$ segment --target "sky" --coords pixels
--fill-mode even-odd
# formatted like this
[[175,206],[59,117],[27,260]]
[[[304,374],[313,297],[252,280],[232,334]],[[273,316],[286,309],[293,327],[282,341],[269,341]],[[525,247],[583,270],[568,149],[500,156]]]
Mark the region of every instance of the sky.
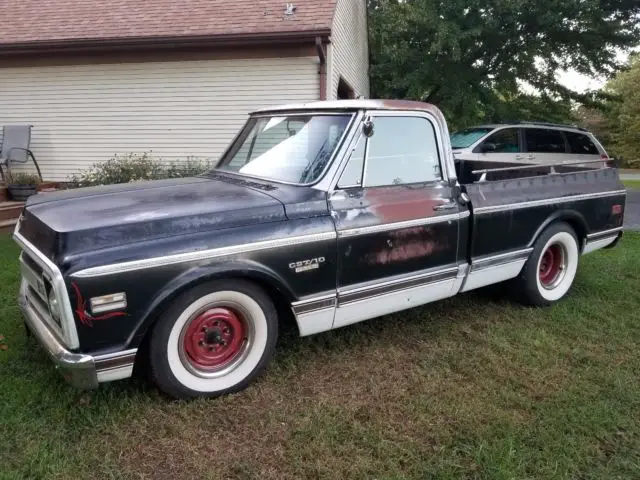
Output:
[[[607,82],[607,78],[603,77],[592,77],[586,76],[574,71],[562,71],[557,74],[558,78],[563,85],[579,92],[583,92],[587,90],[595,90],[601,88]],[[617,55],[619,61],[626,62],[630,53],[621,51]],[[639,50],[637,48],[633,50]]]

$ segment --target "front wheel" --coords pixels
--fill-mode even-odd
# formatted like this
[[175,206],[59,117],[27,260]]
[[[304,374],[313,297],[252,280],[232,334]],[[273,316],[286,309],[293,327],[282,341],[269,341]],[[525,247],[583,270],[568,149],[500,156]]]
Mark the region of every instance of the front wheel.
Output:
[[562,222],[550,225],[540,236],[534,245],[534,248],[521,273],[515,280],[523,301],[528,304],[536,306],[547,306],[558,301],[566,295],[570,289],[575,278],[579,261],[579,250],[578,241],[573,229],[567,224]]
[[278,333],[278,323],[276,311],[272,301],[262,289],[252,283],[240,280],[216,280],[195,287],[178,297],[159,319],[151,335],[150,348],[150,366],[153,380],[162,391],[176,398],[212,397],[241,390],[263,371],[273,356]]

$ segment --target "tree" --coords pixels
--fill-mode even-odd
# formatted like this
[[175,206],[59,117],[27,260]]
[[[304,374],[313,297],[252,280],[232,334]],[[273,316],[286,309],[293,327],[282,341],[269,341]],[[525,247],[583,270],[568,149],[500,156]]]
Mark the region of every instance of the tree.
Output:
[[[522,107],[535,102],[538,113],[550,108],[556,113],[563,111],[572,99],[591,106],[601,99],[595,92],[579,93],[558,83],[556,72],[561,69],[572,69],[588,75],[600,74],[611,75],[620,68],[616,56],[616,49],[625,49],[640,42],[640,1],[634,0],[470,0],[369,0],[371,39],[373,96],[418,99],[438,104],[457,123],[466,123],[482,119],[495,120],[512,100]],[[528,85],[537,95],[523,93],[523,85]]]
[[640,54],[630,57],[629,66],[606,85],[605,91],[614,96],[615,100],[610,102],[607,114],[612,134],[612,150],[615,155],[623,158],[627,166],[640,167]]

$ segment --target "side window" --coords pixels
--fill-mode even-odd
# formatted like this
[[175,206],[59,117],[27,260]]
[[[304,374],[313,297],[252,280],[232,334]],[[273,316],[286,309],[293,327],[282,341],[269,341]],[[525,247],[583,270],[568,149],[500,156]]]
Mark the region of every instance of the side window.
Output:
[[338,183],[338,187],[342,188],[358,186],[361,186],[362,180],[366,142],[367,140],[365,136],[361,136],[359,139],[357,144],[351,155]]
[[480,151],[487,153],[520,153],[518,129],[514,128],[508,128],[499,131],[489,136],[480,146]]
[[561,131],[557,130],[545,129],[528,128],[524,129],[525,133],[526,143],[528,152],[539,153],[566,153],[564,137]]
[[442,178],[440,168],[438,151],[434,128],[430,122],[424,118],[416,117],[373,117],[374,133],[368,140],[367,158],[365,164],[364,187],[369,187],[418,183],[434,181]]
[[574,154],[599,155],[599,151],[595,145],[587,135],[573,132],[565,132],[570,148],[570,152]]

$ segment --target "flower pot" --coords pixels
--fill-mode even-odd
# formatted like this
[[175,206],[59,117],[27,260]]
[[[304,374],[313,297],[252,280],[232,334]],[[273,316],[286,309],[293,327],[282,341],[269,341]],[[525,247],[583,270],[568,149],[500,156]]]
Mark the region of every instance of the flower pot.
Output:
[[32,195],[37,193],[37,184],[8,184],[8,190],[9,194],[12,200],[17,201],[25,201]]

